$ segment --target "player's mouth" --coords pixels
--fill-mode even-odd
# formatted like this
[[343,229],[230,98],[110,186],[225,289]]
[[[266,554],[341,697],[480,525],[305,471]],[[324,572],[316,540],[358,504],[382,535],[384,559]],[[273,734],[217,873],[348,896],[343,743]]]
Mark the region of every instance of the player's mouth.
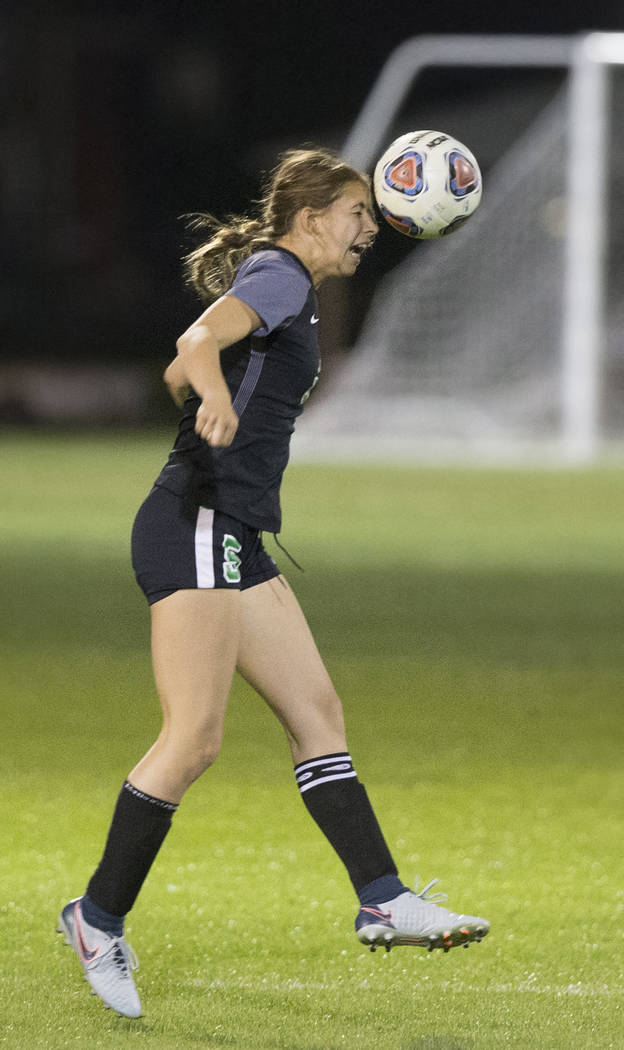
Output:
[[372,247],[372,240],[352,244],[348,250],[348,253],[359,262],[366,251]]

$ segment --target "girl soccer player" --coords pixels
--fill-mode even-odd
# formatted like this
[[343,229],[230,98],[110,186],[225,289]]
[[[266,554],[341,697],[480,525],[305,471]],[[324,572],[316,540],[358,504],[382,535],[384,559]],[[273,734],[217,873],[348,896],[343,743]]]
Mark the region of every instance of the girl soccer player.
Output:
[[319,375],[317,287],[330,275],[351,277],[377,234],[368,178],[325,149],[287,151],[270,179],[259,220],[242,219],[222,225],[206,217],[212,236],[186,259],[188,277],[209,306],[177,342],[178,354],[163,375],[173,398],[183,411],[174,449],[137,515],[132,536],[133,565],[151,610],[154,675],[163,710],[163,726],[157,740],[129,774],[119,794],[103,855],[82,897],[72,900],[61,912],[59,928],[78,955],[93,989],[107,1005],[132,1018],[142,1010],[131,972],[137,962],[123,935],[124,916],[130,911],[188,787],[215,761],[220,748],[228,695],[236,669],[268,703],[286,732],[301,798],[347,869],[360,903],[355,927],[360,941],[371,946],[406,944],[445,949],[482,938],[490,929],[487,920],[451,912],[437,903],[442,895],[411,892],[403,884],[348,751],[341,704],[292,590],[262,546],[262,531],[279,532],[281,521],[279,491],[295,421]]

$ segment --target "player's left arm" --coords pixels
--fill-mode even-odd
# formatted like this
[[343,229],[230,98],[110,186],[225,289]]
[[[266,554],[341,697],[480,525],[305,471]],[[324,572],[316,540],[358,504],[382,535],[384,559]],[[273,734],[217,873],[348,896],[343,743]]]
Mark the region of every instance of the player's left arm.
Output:
[[191,385],[202,400],[197,414],[196,431],[211,444],[231,444],[238,422],[233,412],[229,393],[220,365],[220,351],[243,339],[260,326],[261,321],[255,311],[242,301],[228,295],[221,298],[204,312],[177,341],[178,354],[165,371],[163,378],[174,401],[181,407]]

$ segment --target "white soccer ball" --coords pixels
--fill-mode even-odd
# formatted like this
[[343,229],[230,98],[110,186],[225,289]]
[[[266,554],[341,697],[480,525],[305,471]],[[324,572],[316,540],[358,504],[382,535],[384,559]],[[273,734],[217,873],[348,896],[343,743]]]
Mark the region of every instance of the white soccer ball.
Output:
[[415,131],[399,136],[385,151],[376,165],[373,180],[374,193],[382,215],[393,228],[411,238],[420,239],[439,238],[457,230],[474,212],[479,205],[482,194],[482,178],[478,163],[471,151],[451,135],[435,131]]

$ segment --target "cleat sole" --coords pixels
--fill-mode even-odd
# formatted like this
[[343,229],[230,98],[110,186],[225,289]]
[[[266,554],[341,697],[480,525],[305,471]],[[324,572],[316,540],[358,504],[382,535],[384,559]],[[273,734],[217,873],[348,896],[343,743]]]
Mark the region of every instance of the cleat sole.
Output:
[[467,948],[472,943],[480,943],[489,931],[482,928],[477,930],[465,927],[433,937],[413,937],[401,935],[397,930],[390,932],[386,926],[372,924],[359,931],[358,936],[359,940],[373,952],[379,947],[383,947],[388,953],[393,947],[402,946],[413,946],[426,948],[430,953],[435,949],[440,949],[446,953],[452,948],[460,946]]

